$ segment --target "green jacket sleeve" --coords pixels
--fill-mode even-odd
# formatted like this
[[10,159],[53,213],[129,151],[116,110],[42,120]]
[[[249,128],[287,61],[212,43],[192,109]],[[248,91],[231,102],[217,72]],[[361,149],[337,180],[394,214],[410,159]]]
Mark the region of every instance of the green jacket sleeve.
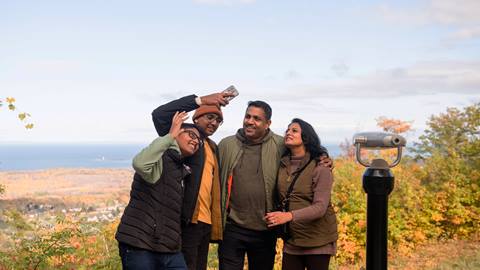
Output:
[[148,146],[135,156],[133,160],[133,167],[136,172],[146,181],[153,184],[157,182],[161,176],[163,167],[162,156],[165,151],[170,148],[177,148],[176,142],[169,133],[165,136],[156,139]]

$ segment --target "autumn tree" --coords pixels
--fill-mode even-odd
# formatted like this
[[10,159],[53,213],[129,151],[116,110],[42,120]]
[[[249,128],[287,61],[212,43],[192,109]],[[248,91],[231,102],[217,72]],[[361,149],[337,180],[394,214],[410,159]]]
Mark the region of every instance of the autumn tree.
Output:
[[469,163],[474,167],[479,168],[480,164],[480,103],[476,103],[461,110],[454,108],[448,108],[446,112],[436,116],[432,116],[427,123],[427,128],[424,135],[420,136],[420,142],[415,144],[416,148],[414,150],[417,154],[419,158],[424,158],[432,155],[436,153],[445,158],[458,157]]
[[434,210],[430,213],[433,221],[445,228],[443,236],[450,237],[467,236],[480,226],[480,102],[462,109],[448,108],[446,112],[438,115],[431,116],[427,124],[427,128],[423,135],[419,137],[419,142],[415,144],[413,151],[417,154],[417,158],[424,163],[422,180],[424,184],[431,192],[432,198],[429,207]]

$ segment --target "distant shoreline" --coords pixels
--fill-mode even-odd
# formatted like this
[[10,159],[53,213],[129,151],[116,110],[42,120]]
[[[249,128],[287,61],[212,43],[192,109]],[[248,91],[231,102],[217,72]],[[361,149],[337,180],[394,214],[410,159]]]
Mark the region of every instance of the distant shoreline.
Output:
[[1,184],[5,186],[6,191],[0,198],[2,200],[12,200],[26,198],[44,199],[53,198],[80,201],[84,198],[96,198],[103,199],[109,197],[114,197],[120,194],[128,194],[131,185],[133,174],[133,169],[111,168],[57,168],[55,169],[25,170],[21,171],[0,171]]
[[25,171],[60,168],[116,168],[125,169],[130,168],[133,157],[142,149],[143,145],[79,145],[52,144],[50,145],[0,145],[0,171]]

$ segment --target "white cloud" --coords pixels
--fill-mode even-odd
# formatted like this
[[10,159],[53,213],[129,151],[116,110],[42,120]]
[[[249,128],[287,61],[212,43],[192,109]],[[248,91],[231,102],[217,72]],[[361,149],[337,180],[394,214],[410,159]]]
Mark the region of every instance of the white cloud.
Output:
[[479,27],[465,28],[463,28],[453,33],[449,36],[450,39],[457,40],[461,40],[470,39],[478,37],[480,37],[480,25]]
[[480,1],[476,0],[459,0],[455,1],[447,0],[431,0],[424,2],[425,5],[411,9],[400,9],[388,5],[384,5],[379,9],[384,18],[390,21],[416,25],[421,24],[439,24],[452,27],[456,30],[447,38],[454,39],[466,39],[475,38],[480,36]]
[[[434,62],[424,62],[418,63],[410,67],[379,70],[375,72],[361,76],[320,81],[314,84],[304,85],[296,85],[291,88],[295,90],[296,97],[308,100],[325,97],[375,98],[389,97],[388,98],[422,95],[447,94],[462,94],[480,96],[480,61],[463,62],[461,61],[438,61]],[[288,100],[292,98],[290,94],[276,95],[277,100]]]
[[350,68],[347,65],[347,64],[342,61],[337,63],[336,63],[331,66],[331,69],[336,75],[341,77],[345,76],[348,72]]
[[428,7],[425,12],[428,18],[436,22],[447,24],[459,25],[470,24],[478,24],[480,21],[480,1],[476,0],[459,0],[455,1],[447,0],[431,0]]

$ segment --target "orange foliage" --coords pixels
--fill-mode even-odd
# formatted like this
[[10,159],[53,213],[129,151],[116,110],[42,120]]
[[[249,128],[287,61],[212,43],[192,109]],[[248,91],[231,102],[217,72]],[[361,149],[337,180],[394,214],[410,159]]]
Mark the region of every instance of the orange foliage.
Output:
[[381,127],[385,132],[389,132],[397,134],[404,133],[410,131],[412,128],[413,121],[404,121],[396,119],[389,118],[382,116],[376,119],[377,123],[377,126]]

